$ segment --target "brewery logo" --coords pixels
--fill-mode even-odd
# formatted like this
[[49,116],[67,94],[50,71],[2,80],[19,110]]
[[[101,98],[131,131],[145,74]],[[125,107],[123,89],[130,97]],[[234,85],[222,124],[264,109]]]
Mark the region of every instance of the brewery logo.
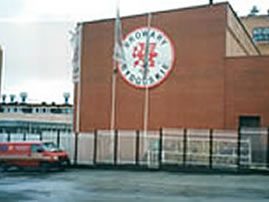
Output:
[[[150,88],[155,86],[161,83],[168,76],[171,71],[173,66],[174,56],[174,50],[173,45],[168,37],[163,32],[156,28],[152,27],[149,30],[148,27],[142,27],[131,32],[127,35],[123,41],[124,59],[125,62],[121,62],[118,66],[119,71],[124,79],[130,84],[138,88]],[[149,32],[149,39],[148,36],[148,30]]]

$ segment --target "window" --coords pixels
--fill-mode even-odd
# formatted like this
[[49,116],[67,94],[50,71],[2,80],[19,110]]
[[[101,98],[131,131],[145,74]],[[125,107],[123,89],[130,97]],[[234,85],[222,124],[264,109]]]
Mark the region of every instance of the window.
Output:
[[60,114],[62,113],[62,110],[59,108],[51,108],[51,113]]
[[31,146],[31,152],[34,153],[40,152],[44,150],[42,146],[43,145],[38,144],[34,144],[32,145]]
[[32,113],[32,108],[22,108],[22,112],[25,113]]
[[260,116],[240,116],[239,119],[239,126],[242,127],[260,127],[260,124],[261,120]]
[[268,42],[269,44],[269,27],[256,27],[258,28],[254,28],[252,32],[253,40],[256,42]]

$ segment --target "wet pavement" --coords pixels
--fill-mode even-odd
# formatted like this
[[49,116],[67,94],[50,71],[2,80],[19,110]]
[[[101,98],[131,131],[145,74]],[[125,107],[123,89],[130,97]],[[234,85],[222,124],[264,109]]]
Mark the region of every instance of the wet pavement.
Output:
[[153,172],[104,171],[105,170],[81,170],[75,169],[62,172],[54,172],[45,174],[37,173],[24,173],[18,172],[0,173],[0,201],[2,202],[47,201],[53,202],[106,201],[128,202],[141,201],[146,202],[150,201],[159,202],[172,202],[176,201],[189,202],[209,202],[213,201],[224,202],[252,202],[269,201],[269,176],[245,175],[198,175],[179,173]]

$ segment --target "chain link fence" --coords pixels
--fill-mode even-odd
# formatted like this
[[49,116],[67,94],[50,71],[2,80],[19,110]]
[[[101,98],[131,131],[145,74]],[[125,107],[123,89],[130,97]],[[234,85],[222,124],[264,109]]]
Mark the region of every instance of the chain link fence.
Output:
[[177,169],[182,168],[186,169],[199,168],[203,168],[207,170],[214,169],[253,170],[262,170],[269,171],[269,130],[265,128],[241,128],[237,130],[190,129],[161,129],[158,131],[150,131],[146,132],[131,130],[117,130],[113,131],[105,130],[96,130],[90,133],[81,133],[76,135],[68,130],[44,130],[30,131],[16,130],[16,132],[11,132],[0,128],[0,142],[17,141],[48,141],[53,142],[61,148],[67,151],[74,165],[82,165],[100,167],[105,165],[115,167],[127,166],[132,168],[165,169],[170,168]]

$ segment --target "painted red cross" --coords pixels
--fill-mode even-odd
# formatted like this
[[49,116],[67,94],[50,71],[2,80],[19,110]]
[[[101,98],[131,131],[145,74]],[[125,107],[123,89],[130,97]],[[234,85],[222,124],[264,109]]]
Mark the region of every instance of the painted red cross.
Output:
[[[138,66],[144,67],[145,54],[146,48],[146,44],[144,43],[138,43],[138,45],[134,47],[132,55],[135,59],[134,64],[135,67]],[[149,50],[148,65],[153,68],[155,65],[155,56],[156,58],[158,54],[156,51],[155,53],[156,43],[150,43],[149,46]]]

